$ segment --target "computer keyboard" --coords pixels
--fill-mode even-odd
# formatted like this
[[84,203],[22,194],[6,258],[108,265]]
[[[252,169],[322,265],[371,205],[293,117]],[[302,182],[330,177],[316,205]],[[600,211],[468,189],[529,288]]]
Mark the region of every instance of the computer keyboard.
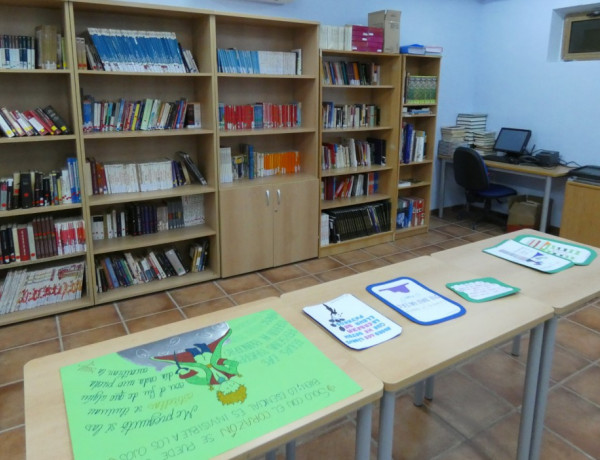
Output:
[[492,154],[482,156],[484,160],[498,162],[514,164],[518,164],[519,162],[518,158],[516,158],[508,156],[504,156]]

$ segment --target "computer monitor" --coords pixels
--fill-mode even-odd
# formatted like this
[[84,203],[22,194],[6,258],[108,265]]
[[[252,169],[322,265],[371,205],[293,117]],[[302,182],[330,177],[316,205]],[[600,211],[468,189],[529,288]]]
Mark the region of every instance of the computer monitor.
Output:
[[501,128],[501,129],[495,141],[493,149],[497,152],[504,152],[508,155],[514,156],[518,156],[524,153],[526,147],[531,135],[531,130],[508,128]]

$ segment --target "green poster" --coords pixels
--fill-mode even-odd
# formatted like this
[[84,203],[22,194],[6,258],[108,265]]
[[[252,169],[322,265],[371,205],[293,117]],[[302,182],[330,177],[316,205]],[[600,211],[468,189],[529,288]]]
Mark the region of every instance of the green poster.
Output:
[[64,367],[61,372],[70,431],[75,459],[188,459],[210,458],[292,422],[360,391],[360,387],[275,311],[266,310],[257,313]]

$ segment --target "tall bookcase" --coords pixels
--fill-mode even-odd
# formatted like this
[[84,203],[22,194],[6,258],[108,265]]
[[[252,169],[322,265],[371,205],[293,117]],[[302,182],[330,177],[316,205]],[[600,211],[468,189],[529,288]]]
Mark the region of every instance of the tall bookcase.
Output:
[[315,257],[318,251],[318,182],[317,175],[318,153],[318,23],[220,14],[216,16],[216,48],[276,52],[289,52],[295,49],[301,49],[301,71],[297,74],[266,74],[261,72],[252,74],[221,72],[217,73],[217,89],[215,93],[215,103],[236,106],[261,102],[280,104],[298,103],[301,107],[301,121],[299,126],[274,128],[217,130],[218,147],[231,149],[232,156],[241,153],[241,144],[251,144],[255,152],[266,153],[288,151],[299,151],[300,169],[298,173],[237,180],[219,185],[221,246],[221,275],[226,277]]
[[[393,223],[396,205],[396,173],[398,153],[398,124],[401,63],[399,54],[327,50],[321,50],[321,116],[320,145],[327,143],[341,145],[349,139],[364,141],[373,138],[385,140],[385,163],[342,167],[336,168],[323,166],[323,151],[321,152],[319,168],[321,183],[321,196],[319,209],[321,216],[331,210],[348,210],[377,203],[390,203],[391,230],[346,239],[326,244],[327,236],[320,245],[319,256],[322,257],[393,240]],[[375,106],[378,113],[378,123],[365,126],[339,126],[327,127],[324,119],[325,113],[324,104],[341,108],[360,105]],[[340,79],[337,83],[324,79],[329,63],[341,63],[340,69],[351,63],[364,64],[370,69],[371,64],[378,66],[379,80],[376,84],[368,78],[360,84],[350,84]],[[376,177],[377,189],[375,193],[344,197],[325,195],[326,183],[339,184],[346,178],[358,175]],[[321,235],[328,231],[325,227],[321,227]]]
[[[72,56],[68,48],[65,57],[68,68],[54,70],[32,69],[0,69],[0,106],[12,110],[25,111],[51,104],[73,130],[77,125],[78,113],[72,70]],[[13,177],[14,172],[35,170],[46,174],[53,170],[61,170],[66,166],[68,157],[80,158],[78,134],[69,135],[0,138],[0,178]],[[33,1],[1,0],[0,13],[2,34],[33,36],[38,25],[55,25],[63,35],[67,36],[71,33],[68,5],[59,1]],[[0,326],[37,317],[75,309],[91,305],[94,301],[92,288],[89,282],[91,270],[91,259],[84,251],[63,256],[57,256],[0,265],[0,279],[5,280],[10,271],[24,269],[30,271],[78,262],[86,262],[85,277],[82,294],[80,299],[0,315]],[[0,211],[0,227],[30,224],[36,218],[50,217],[54,219],[86,217],[86,201],[84,196],[81,203],[66,204],[44,207],[19,208]]]
[[[76,1],[69,3],[74,30],[71,39],[72,49],[75,53],[75,37],[81,35],[89,28],[101,28],[174,32],[183,49],[190,49],[197,62],[199,73],[172,73],[75,70],[75,90],[78,97],[78,130],[82,162],[92,159],[104,163],[141,163],[164,159],[179,160],[178,150],[188,153],[205,177],[208,185],[192,184],[165,190],[149,192],[88,195],[84,212],[89,223],[92,215],[100,215],[113,210],[120,214],[130,202],[147,205],[159,205],[168,200],[179,199],[187,195],[202,195],[205,221],[202,225],[171,229],[156,233],[90,241],[90,252],[94,268],[106,257],[119,256],[125,252],[140,256],[153,249],[175,248],[181,256],[185,266],[190,264],[189,247],[205,238],[209,239],[209,253],[208,264],[205,270],[109,290],[97,293],[97,277],[92,277],[96,303],[104,303],[151,292],[164,290],[217,278],[220,274],[218,219],[217,168],[215,160],[214,81],[215,49],[213,41],[214,21],[212,16],[198,11],[174,8],[166,9],[140,4],[117,5],[109,2]],[[116,101],[122,98],[129,100],[159,99],[163,101],[175,101],[183,98],[200,103],[202,128],[83,133],[81,103],[84,95],[91,95],[96,100]]]
[[[401,56],[402,62],[402,75],[401,79],[402,91],[400,122],[400,141],[402,145],[407,123],[411,124],[414,131],[424,132],[426,138],[422,161],[415,161],[403,162],[401,152],[398,164],[398,180],[397,193],[399,206],[402,198],[418,198],[423,200],[423,218],[421,223],[403,228],[396,226],[395,239],[399,239],[421,233],[427,232],[429,225],[429,211],[431,204],[431,192],[435,146],[437,109],[437,99],[439,95],[439,82],[441,63],[441,56],[417,55],[404,54]],[[417,76],[436,77],[435,84],[435,100],[422,102],[411,102],[407,95],[407,80],[408,76]],[[426,113],[409,113],[414,109],[425,109]]]

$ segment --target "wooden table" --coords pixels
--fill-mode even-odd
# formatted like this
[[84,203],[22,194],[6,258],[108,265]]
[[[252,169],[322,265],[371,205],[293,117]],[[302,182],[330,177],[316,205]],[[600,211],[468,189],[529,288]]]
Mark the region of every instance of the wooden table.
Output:
[[[556,314],[546,324],[544,332],[543,346],[539,375],[539,385],[537,391],[537,399],[530,458],[538,459],[540,451],[548,388],[553,356],[555,334],[558,316],[566,314],[583,305],[600,294],[600,259],[596,258],[589,266],[574,266],[557,273],[549,274],[534,270],[482,252],[483,249],[491,247],[507,239],[512,239],[521,235],[532,235],[577,244],[576,242],[530,229],[525,229],[505,234],[432,254],[432,257],[461,269],[468,269],[479,276],[492,276],[503,282],[520,288],[522,294],[535,299],[552,308]],[[600,248],[589,247],[595,250],[600,257]]]
[[154,341],[267,309],[274,309],[304,335],[306,329],[306,337],[361,387],[361,391],[345,399],[224,453],[216,458],[247,458],[271,452],[279,446],[332,421],[358,410],[356,458],[369,459],[370,452],[372,403],[381,397],[383,387],[381,381],[329,340],[320,334],[315,334],[316,326],[299,320],[298,315],[288,309],[283,308],[279,298],[270,298],[235,307],[118,338],[32,360],[24,366],[24,376],[26,443],[27,458],[31,460],[52,458],[64,460],[73,458],[62,384],[59,372],[61,367]]
[[[544,190],[541,216],[539,229],[545,231],[547,227],[547,221],[549,213],[549,205],[553,179],[566,177],[571,168],[563,166],[548,167],[544,167],[532,165],[514,164],[490,161],[485,160],[488,170],[528,177],[544,181]],[[445,186],[446,166],[452,163],[452,157],[444,156],[438,156],[441,164],[438,186],[438,215],[441,219],[443,215],[445,193]]]
[[[351,293],[384,315],[401,325],[404,329],[401,335],[380,345],[358,352],[347,349],[349,354],[370,370],[384,382],[384,395],[381,403],[378,459],[392,459],[395,393],[479,352],[507,340],[515,335],[528,330],[532,330],[532,339],[528,357],[519,440],[524,452],[528,450],[533,420],[534,406],[544,321],[552,317],[554,311],[540,302],[519,294],[483,303],[469,303],[445,287],[446,283],[476,278],[473,274],[463,269],[458,269],[436,259],[426,256],[285,294],[281,298],[286,306],[290,306],[301,315],[303,307],[328,301],[344,293]],[[435,291],[462,305],[468,310],[463,316],[431,326],[422,326],[408,320],[365,290],[367,285],[397,278],[402,276],[411,277]],[[322,328],[319,333],[333,348],[344,349],[343,345]],[[305,319],[298,319],[299,324],[313,322],[305,315]]]

